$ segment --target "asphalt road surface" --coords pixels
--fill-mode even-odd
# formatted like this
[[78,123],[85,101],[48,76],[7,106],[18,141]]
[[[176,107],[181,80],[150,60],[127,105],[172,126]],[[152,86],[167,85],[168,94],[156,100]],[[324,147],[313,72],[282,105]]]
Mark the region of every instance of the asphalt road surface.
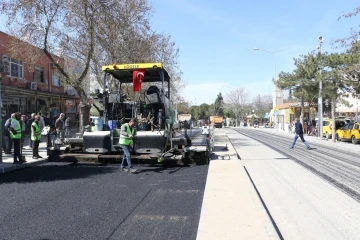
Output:
[[199,166],[193,165],[186,167],[154,165],[142,165],[140,174],[121,173],[119,163],[105,166],[62,164],[47,163],[31,168],[17,171],[0,176],[0,193],[1,197],[0,212],[0,239],[99,239],[196,239],[197,230],[207,174],[208,166]]

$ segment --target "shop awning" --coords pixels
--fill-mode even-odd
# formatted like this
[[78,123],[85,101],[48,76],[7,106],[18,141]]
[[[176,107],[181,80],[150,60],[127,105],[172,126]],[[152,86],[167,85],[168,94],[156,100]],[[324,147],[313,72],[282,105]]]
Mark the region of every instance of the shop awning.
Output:
[[[341,113],[354,113],[356,112],[356,108],[354,107],[350,108],[336,108],[336,112]],[[358,112],[360,112],[360,107],[358,107]]]

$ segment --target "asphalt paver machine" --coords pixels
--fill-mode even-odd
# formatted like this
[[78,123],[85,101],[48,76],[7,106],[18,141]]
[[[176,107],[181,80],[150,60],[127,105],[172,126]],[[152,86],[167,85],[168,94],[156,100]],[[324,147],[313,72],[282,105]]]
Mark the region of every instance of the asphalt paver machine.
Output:
[[[107,159],[122,159],[122,150],[119,142],[121,125],[127,123],[133,118],[137,118],[137,136],[133,146],[132,158],[144,161],[149,160],[160,162],[174,160],[180,163],[189,163],[204,164],[208,163],[214,142],[212,131],[205,133],[199,130],[197,134],[189,134],[185,123],[177,121],[176,113],[171,100],[170,76],[161,63],[139,63],[135,64],[118,64],[102,66],[104,91],[96,91],[103,106],[102,116],[95,124],[96,131],[85,131],[81,137],[73,138],[58,139],[49,146],[49,161],[68,160],[80,161],[85,160],[105,161]],[[118,87],[116,91],[106,90],[112,84]]]

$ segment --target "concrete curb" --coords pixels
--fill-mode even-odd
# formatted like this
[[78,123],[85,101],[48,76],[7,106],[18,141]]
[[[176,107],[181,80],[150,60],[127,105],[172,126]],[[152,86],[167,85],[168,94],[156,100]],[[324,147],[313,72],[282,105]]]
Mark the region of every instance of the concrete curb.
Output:
[[[227,130],[215,130],[215,147],[213,152],[215,159],[211,158],[207,177],[198,229],[197,240],[238,239],[259,239],[263,240],[267,239],[272,240],[279,239],[274,227],[260,200],[258,195],[246,172],[243,163],[239,160],[239,156],[228,135]],[[228,150],[221,150],[227,145]]]
[[40,164],[44,163],[48,161],[47,157],[46,159],[41,160],[34,162],[19,164],[8,163],[4,163],[0,164],[0,175],[3,174],[17,170],[31,167],[36,166]]

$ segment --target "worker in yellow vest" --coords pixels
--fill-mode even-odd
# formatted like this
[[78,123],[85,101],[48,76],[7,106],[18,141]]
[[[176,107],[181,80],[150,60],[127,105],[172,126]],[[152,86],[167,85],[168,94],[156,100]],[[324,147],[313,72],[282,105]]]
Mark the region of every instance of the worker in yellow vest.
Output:
[[15,118],[12,119],[11,124],[9,129],[10,137],[13,143],[14,150],[14,154],[13,163],[16,164],[26,162],[22,158],[20,150],[21,146],[21,123],[20,125],[21,114],[22,113],[19,112],[15,113]]
[[41,117],[40,115],[36,115],[34,121],[31,125],[31,140],[33,143],[33,157],[31,158],[35,159],[42,158],[39,154],[38,152],[40,140],[41,138],[40,121]]
[[[131,119],[129,122],[122,125],[121,128],[119,143],[120,144],[123,151],[123,156],[121,166],[121,170],[124,171],[129,171],[134,174],[137,170],[132,167],[131,156],[131,152],[133,144],[133,139],[135,138],[136,134],[136,130],[135,128],[137,123],[137,119]],[[128,169],[126,168],[126,164],[128,165]]]

